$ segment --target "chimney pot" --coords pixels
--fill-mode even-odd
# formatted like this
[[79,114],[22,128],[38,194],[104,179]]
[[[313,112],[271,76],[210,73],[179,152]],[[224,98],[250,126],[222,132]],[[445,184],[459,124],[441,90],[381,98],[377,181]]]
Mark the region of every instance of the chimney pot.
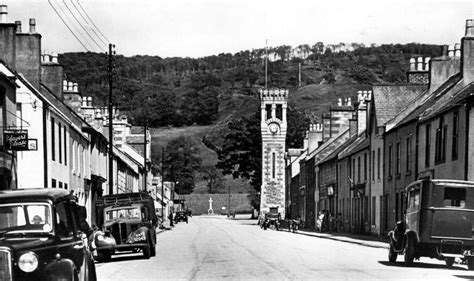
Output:
[[30,29],[30,33],[36,33],[36,22],[35,18],[31,18],[29,19]]
[[474,37],[474,21],[473,19],[470,19],[466,20],[466,27],[465,36],[468,37]]
[[51,62],[54,63],[58,63],[58,54],[56,53],[52,53],[51,58]]
[[21,21],[15,21],[16,27],[16,33],[20,33],[22,32],[21,29],[21,24],[22,26]]
[[7,5],[0,5],[0,23],[7,23],[7,16],[8,12]]
[[430,57],[426,57],[425,60],[425,71],[429,71],[430,67],[429,68],[429,63],[431,59]]
[[410,71],[416,71],[416,62],[415,58],[411,58],[409,61],[410,65]]
[[450,45],[448,49],[448,57],[454,57],[454,46],[452,45]]
[[417,71],[423,71],[424,67],[423,69],[423,59],[422,57],[418,57],[417,60]]
[[461,45],[460,43],[456,43],[454,46],[454,56],[460,58],[461,56]]

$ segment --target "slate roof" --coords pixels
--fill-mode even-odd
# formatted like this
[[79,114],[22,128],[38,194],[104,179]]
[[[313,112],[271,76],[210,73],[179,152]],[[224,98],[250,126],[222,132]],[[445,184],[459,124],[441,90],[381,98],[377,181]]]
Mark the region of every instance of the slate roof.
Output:
[[377,126],[381,126],[385,124],[392,118],[403,110],[410,103],[427,89],[427,85],[373,85],[373,92],[372,96],[373,98],[376,115]]
[[334,150],[329,154],[327,156],[320,160],[318,164],[322,164],[323,163],[331,160],[338,157],[338,154],[352,144],[357,140],[357,136],[356,135],[351,137],[348,140],[341,145],[340,145]]
[[423,113],[420,117],[420,121],[426,120],[431,118],[444,112],[458,105],[466,98],[470,96],[474,96],[474,83],[471,83],[461,88],[459,87],[454,87],[443,95],[436,99],[432,106],[425,111]]
[[401,112],[392,118],[388,123],[386,132],[399,127],[410,122],[418,120],[419,116],[429,108],[433,105],[437,97],[442,95],[454,87],[462,78],[460,74],[457,74],[452,76],[444,83],[440,86],[433,92],[426,91],[421,95],[414,100]]
[[341,159],[349,156],[357,152],[366,148],[370,146],[370,140],[367,138],[365,134],[360,134],[354,141],[338,154],[338,158]]
[[314,155],[315,163],[316,164],[317,164],[340,146],[346,142],[349,137],[349,128],[334,138],[330,139],[323,144],[308,155],[307,159],[313,157]]

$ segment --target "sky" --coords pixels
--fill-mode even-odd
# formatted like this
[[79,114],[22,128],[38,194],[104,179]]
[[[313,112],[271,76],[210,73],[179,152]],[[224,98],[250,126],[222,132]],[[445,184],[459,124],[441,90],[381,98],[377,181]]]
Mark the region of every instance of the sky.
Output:
[[[36,29],[42,36],[42,49],[47,52],[104,52],[108,50],[108,43],[114,43],[117,54],[128,56],[147,55],[164,57],[200,57],[264,48],[267,40],[269,46],[289,45],[293,47],[303,44],[313,45],[320,41],[328,44],[357,42],[366,44],[407,43],[411,42],[452,45],[459,42],[464,34],[466,19],[474,19],[474,0],[354,0],[350,1],[326,0],[137,0],[0,0],[0,4],[8,5],[8,23],[21,19],[23,32],[28,30],[28,18],[36,18]],[[64,19],[65,25],[57,13]]]

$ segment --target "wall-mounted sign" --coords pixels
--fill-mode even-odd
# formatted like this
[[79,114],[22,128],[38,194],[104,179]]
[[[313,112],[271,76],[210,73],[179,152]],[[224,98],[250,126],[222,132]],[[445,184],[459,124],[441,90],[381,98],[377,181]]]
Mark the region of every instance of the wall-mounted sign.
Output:
[[28,150],[28,134],[27,130],[15,130],[9,129],[11,130],[4,130],[4,145],[5,149],[10,150],[20,151],[24,150]]

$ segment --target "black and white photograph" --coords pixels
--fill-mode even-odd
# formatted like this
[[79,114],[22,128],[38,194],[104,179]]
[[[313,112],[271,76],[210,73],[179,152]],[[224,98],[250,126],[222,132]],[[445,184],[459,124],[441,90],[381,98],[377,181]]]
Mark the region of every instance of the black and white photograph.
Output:
[[0,0],[0,281],[267,280],[474,280],[474,2],[470,0],[343,0],[329,1],[293,0]]

